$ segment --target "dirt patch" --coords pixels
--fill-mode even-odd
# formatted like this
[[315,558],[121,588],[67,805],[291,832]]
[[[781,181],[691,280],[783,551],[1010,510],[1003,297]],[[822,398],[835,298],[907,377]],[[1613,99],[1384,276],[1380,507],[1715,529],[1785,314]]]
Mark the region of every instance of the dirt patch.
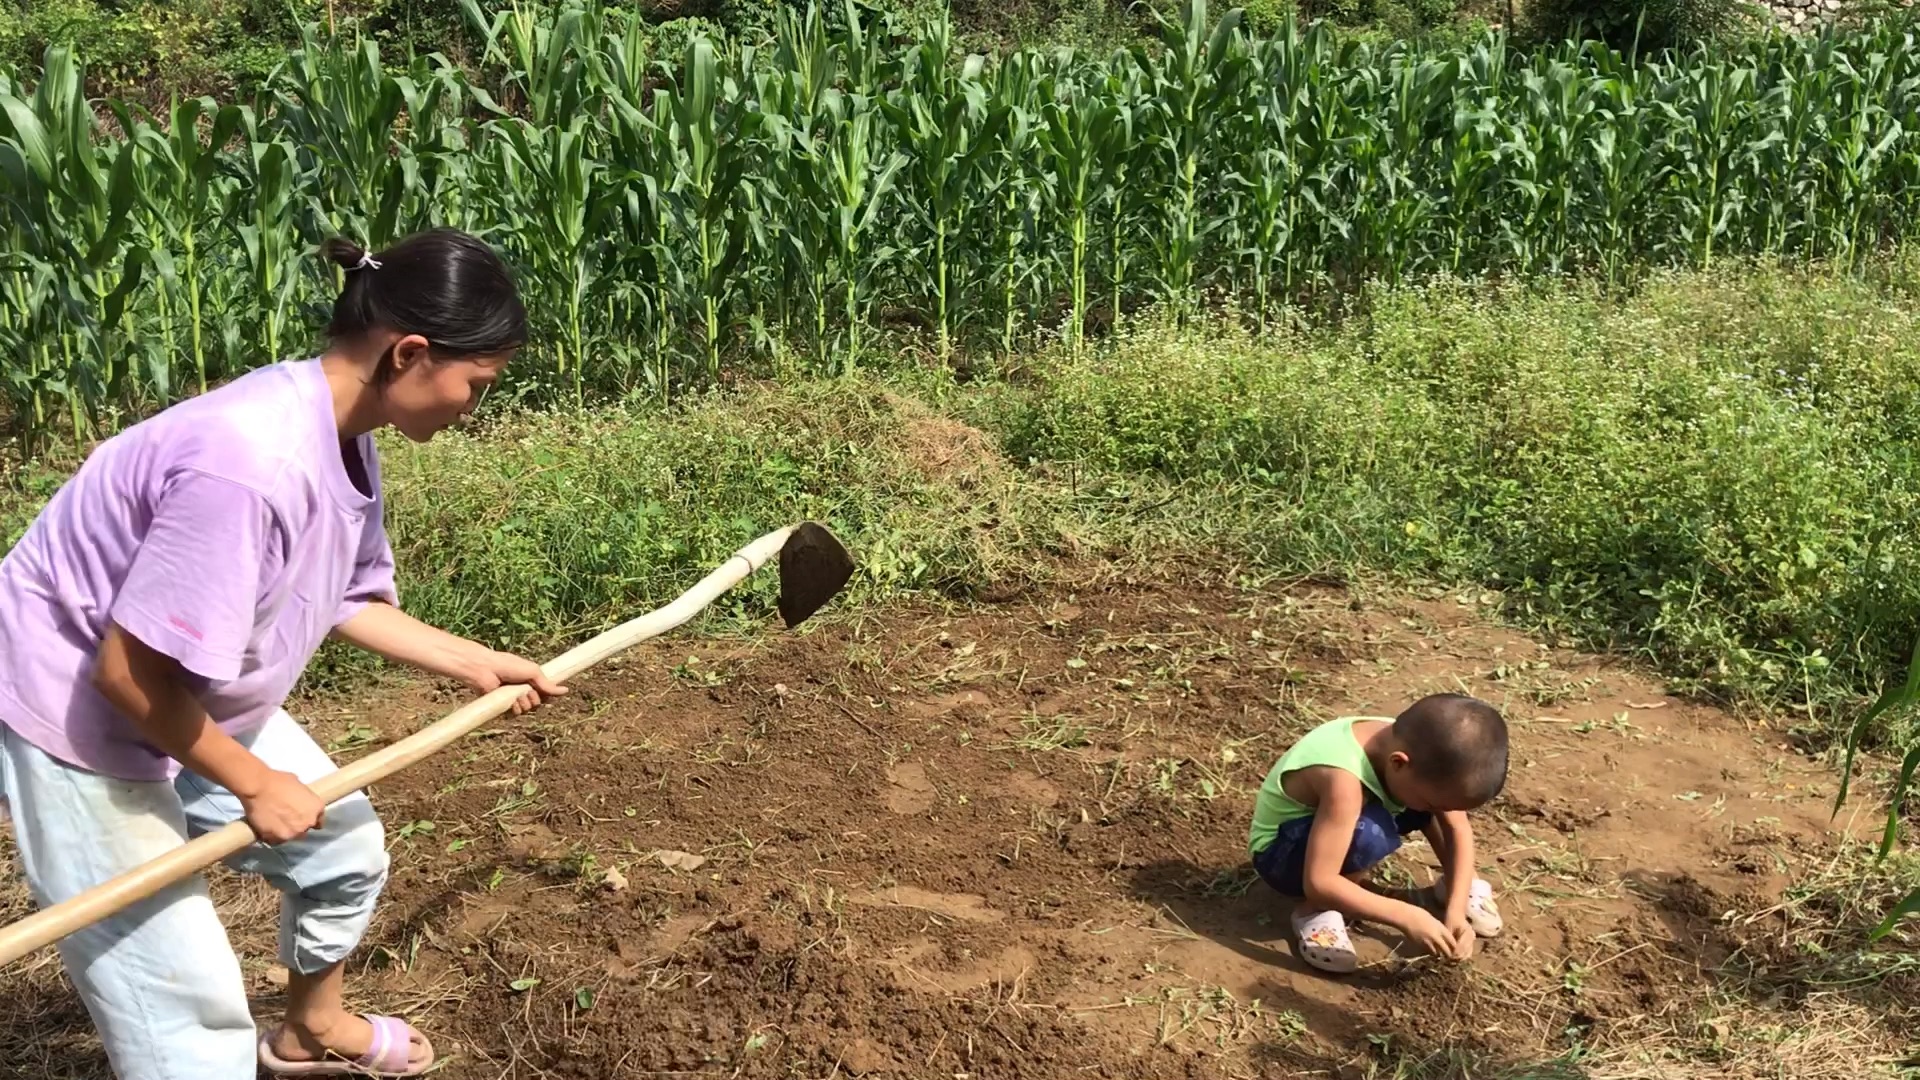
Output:
[[[1553,651],[1479,620],[1472,603],[1441,597],[1374,602],[1329,588],[1251,594],[1222,586],[1137,583],[954,613],[910,608],[767,639],[694,684],[670,674],[685,645],[646,647],[551,708],[472,738],[375,791],[393,845],[394,877],[353,983],[356,1005],[403,1012],[433,1034],[450,1078],[846,1077],[1080,1078],[1752,1076],[1871,1076],[1897,1053],[1920,983],[1896,972],[1867,988],[1794,993],[1834,976],[1781,943],[1796,912],[1787,887],[1835,861],[1826,818],[1831,775],[1726,715],[1664,695],[1657,683],[1602,659]],[[1482,867],[1497,889],[1509,928],[1466,967],[1433,964],[1384,929],[1360,928],[1361,973],[1327,978],[1296,961],[1284,904],[1250,874],[1243,849],[1253,790],[1290,738],[1334,714],[1392,712],[1422,693],[1465,687],[1503,707],[1515,733],[1511,788],[1474,820]],[[0,977],[13,1032],[0,1047],[0,1076],[105,1077],[84,1015],[46,958]],[[273,920],[259,889],[217,874],[216,886],[264,1016],[281,1007],[271,975]],[[395,738],[451,707],[424,694],[351,720]],[[1384,885],[1424,883],[1433,866],[1417,841],[1395,858]],[[23,891],[8,885],[0,909],[24,912]],[[1817,1040],[1844,1030],[1848,1055]]]
[[1047,808],[1057,805],[1063,795],[1058,787],[1034,773],[1017,771],[1008,774],[1004,780],[1004,793],[1006,797],[1036,807]]
[[894,814],[911,815],[923,813],[931,809],[937,801],[937,794],[924,766],[917,763],[903,763],[888,767],[886,771],[889,786],[885,798],[887,809]]
[[989,909],[982,897],[976,895],[939,893],[907,886],[897,886],[883,891],[857,894],[849,898],[854,904],[871,907],[898,907],[927,913],[947,919],[968,922],[1002,922],[1005,918],[1004,913]]

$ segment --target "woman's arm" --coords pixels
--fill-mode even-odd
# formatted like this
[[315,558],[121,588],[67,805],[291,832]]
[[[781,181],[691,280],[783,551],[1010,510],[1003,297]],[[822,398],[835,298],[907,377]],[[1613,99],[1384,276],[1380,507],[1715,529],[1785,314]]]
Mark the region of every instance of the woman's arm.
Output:
[[141,642],[115,623],[111,623],[96,654],[91,683],[122,715],[126,716],[144,739],[191,771],[228,789],[240,799],[248,822],[263,841],[272,844],[294,840],[322,822],[323,802],[293,774],[275,770],[213,723],[195,696],[182,683],[179,663]]
[[538,706],[545,699],[565,694],[567,688],[550,680],[536,663],[511,654],[499,652],[422,622],[386,602],[369,602],[332,631],[336,638],[388,660],[461,681],[478,692],[487,693],[504,685],[526,685],[530,689],[515,703],[516,715]]

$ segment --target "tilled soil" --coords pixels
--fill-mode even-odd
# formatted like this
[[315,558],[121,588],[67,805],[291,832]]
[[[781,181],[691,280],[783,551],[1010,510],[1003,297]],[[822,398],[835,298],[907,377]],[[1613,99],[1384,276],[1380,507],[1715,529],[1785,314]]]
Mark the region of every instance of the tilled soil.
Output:
[[[485,731],[375,790],[394,852],[394,878],[352,984],[357,1006],[404,1013],[436,1041],[446,1078],[921,1077],[954,1080],[1296,1076],[1875,1076],[1857,1062],[1897,1052],[1902,1020],[1882,1004],[1794,977],[1795,886],[1834,860],[1830,772],[1787,751],[1777,734],[1673,697],[1626,665],[1543,647],[1482,620],[1473,597],[1371,597],[1316,585],[1248,592],[1221,584],[1133,583],[1027,596],[986,608],[901,608],[742,643],[681,638],[644,647],[581,680],[560,704]],[[1250,874],[1244,850],[1253,790],[1292,736],[1335,714],[1392,713],[1425,692],[1471,691],[1502,706],[1512,725],[1514,770],[1507,792],[1474,818],[1482,862],[1508,926],[1466,966],[1424,960],[1388,929],[1357,928],[1366,968],[1347,979],[1324,976],[1296,960],[1283,902]],[[0,1076],[106,1077],[86,1020],[49,955],[0,976]],[[457,697],[415,687],[369,709],[314,708],[308,721],[347,758],[438,718]],[[222,874],[216,882],[265,1019],[279,1008],[270,893]],[[1396,857],[1382,888],[1428,882],[1432,860],[1418,840]],[[1863,1058],[1824,1051],[1823,1015]],[[6,885],[0,915],[25,913],[24,889]]]

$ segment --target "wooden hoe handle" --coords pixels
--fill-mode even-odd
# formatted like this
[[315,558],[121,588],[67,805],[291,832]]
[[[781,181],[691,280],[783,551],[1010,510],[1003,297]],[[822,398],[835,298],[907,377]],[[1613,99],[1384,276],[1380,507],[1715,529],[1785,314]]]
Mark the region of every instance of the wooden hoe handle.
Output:
[[[0,968],[26,956],[245,849],[258,838],[243,818],[203,835],[159,857],[0,930]],[[781,552],[794,527],[786,527],[768,534],[739,550],[734,556],[671,603],[607,631],[542,665],[543,672],[556,683],[565,681],[632,646],[678,627]],[[505,685],[471,702],[400,741],[361,758],[313,782],[310,787],[328,806],[433,754],[508,711],[528,687]]]

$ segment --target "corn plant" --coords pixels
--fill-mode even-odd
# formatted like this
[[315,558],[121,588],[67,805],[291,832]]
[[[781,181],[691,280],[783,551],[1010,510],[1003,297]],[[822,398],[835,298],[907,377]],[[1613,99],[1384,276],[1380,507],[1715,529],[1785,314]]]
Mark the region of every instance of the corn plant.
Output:
[[1111,123],[1095,137],[1094,152],[1101,185],[1098,213],[1105,218],[1108,293],[1107,304],[1110,317],[1116,324],[1121,316],[1125,291],[1132,280],[1133,248],[1128,239],[1132,231],[1140,228],[1152,209],[1147,186],[1137,183],[1132,171],[1136,163],[1144,164],[1140,141],[1144,114],[1148,109],[1148,77],[1134,65],[1108,64],[1096,91],[1113,109]]
[[826,158],[831,186],[825,193],[832,215],[830,231],[843,298],[842,314],[848,337],[843,371],[848,370],[860,355],[860,333],[872,275],[887,264],[891,245],[869,253],[865,245],[877,215],[908,156],[897,151],[888,153],[879,149],[879,108],[867,95],[829,91],[822,101],[829,131],[833,133]]
[[1587,210],[1587,244],[1599,257],[1610,283],[1622,282],[1640,243],[1645,206],[1665,174],[1662,168],[1649,160],[1659,152],[1646,137],[1650,116],[1639,100],[1638,87],[1630,72],[1615,69],[1594,86],[1594,123],[1588,128],[1586,153],[1597,196]]
[[37,354],[29,362],[28,388],[36,414],[44,415],[48,393],[65,397],[74,431],[88,430],[88,413],[125,389],[119,344],[127,298],[138,285],[148,263],[144,249],[127,243],[136,194],[136,147],[125,141],[95,141],[94,116],[82,90],[82,76],[67,50],[55,46],[46,52],[42,79],[30,100],[9,93],[0,99],[8,141],[9,208],[15,229],[14,272],[25,281],[14,295],[52,300],[39,312],[14,313]]
[[667,99],[655,98],[649,113],[650,50],[644,22],[632,17],[617,34],[607,33],[594,57],[595,76],[607,98],[605,164],[598,176],[610,187],[607,209],[599,223],[611,240],[602,249],[601,272],[611,324],[627,327],[627,333],[613,343],[614,356],[621,358],[621,390],[631,388],[631,370],[643,365],[654,392],[664,401],[672,395],[673,375],[669,344],[671,326],[669,297],[685,289],[671,243],[672,218],[666,202],[665,179],[671,174],[671,150],[665,133],[670,126]]
[[505,188],[518,203],[513,219],[518,248],[531,262],[533,287],[547,294],[545,309],[558,318],[559,334],[553,346],[556,374],[570,380],[577,400],[584,397],[584,372],[587,349],[584,318],[596,275],[590,248],[600,236],[600,227],[609,207],[605,188],[595,184],[601,163],[588,155],[587,117],[577,115],[568,126],[539,128],[517,118],[496,123],[504,142]]
[[758,177],[758,201],[766,224],[769,272],[775,294],[773,318],[784,335],[797,332],[800,305],[810,316],[806,334],[812,344],[816,365],[828,366],[830,304],[827,297],[830,271],[827,211],[823,200],[808,193],[825,191],[825,162],[816,136],[824,135],[821,122],[824,95],[841,80],[840,50],[828,33],[823,13],[817,7],[800,12],[784,8],[777,17],[771,64],[754,75],[760,130],[772,165]]
[[1744,193],[1734,183],[1734,163],[1751,114],[1747,108],[1754,71],[1702,53],[1676,84],[1664,106],[1673,122],[1675,175],[1681,187],[1688,242],[1695,261],[1704,266],[1711,265],[1716,240],[1726,233],[1745,202]]
[[1040,64],[1030,55],[1016,55],[1003,61],[993,75],[995,107],[1005,109],[1007,118],[1001,137],[982,161],[980,209],[986,222],[982,261],[990,271],[981,275],[982,285],[992,289],[991,308],[1000,312],[999,347],[1003,354],[1011,354],[1020,320],[1028,310],[1021,297],[1031,291],[1040,274],[1041,261],[1035,255],[1042,208],[1049,186],[1037,166],[1039,147],[1036,111],[1029,105],[1038,89]]
[[[1454,65],[1416,54],[1400,53],[1378,67],[1362,69],[1346,89],[1378,105],[1368,110],[1365,134],[1355,140],[1351,153],[1353,217],[1358,226],[1357,245],[1361,260],[1372,272],[1395,282],[1409,269],[1422,263],[1424,240],[1433,234],[1432,225],[1440,216],[1439,197],[1444,189],[1424,181],[1423,152],[1446,121],[1453,88]],[[1555,140],[1571,137],[1564,127],[1545,130],[1535,162],[1555,155]],[[1547,191],[1570,191],[1570,185],[1556,185]]]
[[293,148],[298,169],[314,178],[302,191],[314,228],[354,237],[374,250],[392,242],[407,186],[398,179],[402,157],[395,152],[395,131],[411,103],[418,126],[431,130],[436,118],[431,99],[409,98],[398,79],[388,73],[371,38],[352,48],[328,48],[310,27],[274,85],[269,131]]
[[1890,76],[1897,70],[1890,57],[1877,53],[1864,56],[1857,78],[1844,80],[1838,103],[1839,121],[1834,132],[1838,137],[1831,141],[1836,165],[1831,175],[1839,189],[1833,202],[1845,209],[1835,229],[1843,257],[1851,256],[1866,246],[1875,235],[1884,187],[1881,171],[1897,141],[1906,133],[1899,121],[1890,117],[1884,103],[1891,95]]
[[716,379],[720,373],[724,313],[735,290],[731,274],[745,251],[749,221],[741,206],[740,188],[754,160],[749,143],[758,115],[738,106],[738,83],[731,71],[723,74],[714,43],[697,37],[687,47],[681,72],[660,100],[670,103],[670,125],[663,128],[673,149],[676,174],[664,190],[683,239],[692,249],[692,272],[687,276],[700,307],[707,376]]
[[[172,103],[164,130],[135,120],[124,108],[119,113],[120,124],[145,154],[137,176],[145,243],[159,277],[152,299],[160,322],[161,344],[169,357],[177,351],[177,322],[184,321],[198,390],[206,390],[208,373],[201,253],[205,235],[217,225],[210,217],[223,196],[217,180],[221,152],[242,123],[241,109],[205,98]],[[154,386],[163,401],[169,396],[170,385]],[[203,140],[201,119],[209,120]]]
[[968,56],[956,70],[949,61],[952,44],[948,23],[937,19],[923,28],[919,45],[905,54],[898,83],[882,105],[905,156],[905,189],[919,198],[909,198],[908,205],[926,241],[913,253],[932,296],[938,353],[943,361],[951,354],[954,250],[966,235],[963,224],[977,212],[973,203],[981,196],[980,168],[1009,119],[1007,103],[995,101],[990,108],[984,56]]
[[1095,207],[1101,198],[1098,147],[1101,141],[1116,137],[1123,120],[1117,107],[1098,93],[1078,84],[1076,65],[1068,55],[1053,74],[1041,82],[1042,104],[1040,111],[1045,123],[1036,134],[1045,168],[1052,174],[1055,205],[1066,234],[1070,312],[1067,327],[1067,341],[1077,353],[1083,345],[1087,305],[1090,245]]
[[518,0],[489,17],[475,0],[459,0],[463,12],[486,41],[486,58],[498,76],[497,95],[479,87],[472,88],[477,102],[498,115],[523,115],[537,126],[566,125],[580,114],[594,114],[600,88],[595,84],[594,44],[585,40],[605,33],[600,7],[567,0],[548,8]]
[[1478,43],[1455,58],[1454,91],[1450,121],[1443,137],[1445,210],[1448,227],[1442,242],[1445,270],[1457,274],[1462,270],[1469,236],[1475,236],[1490,224],[1485,209],[1501,172],[1505,130],[1509,121],[1503,116],[1499,91],[1504,81],[1509,53],[1502,38]]
[[[1146,134],[1143,143],[1165,187],[1158,194],[1164,220],[1157,241],[1160,284],[1167,298],[1179,308],[1190,302],[1201,244],[1224,220],[1203,214],[1200,199],[1203,166],[1211,160],[1210,148],[1247,67],[1237,34],[1242,11],[1233,8],[1217,25],[1208,25],[1206,0],[1187,0],[1179,20],[1156,12],[1162,30],[1163,48],[1155,58],[1138,49],[1133,62],[1150,72],[1152,99],[1145,113]],[[1100,139],[1112,138],[1120,115],[1109,106],[1094,117]]]
[[243,160],[243,183],[232,190],[228,206],[241,244],[250,292],[245,307],[257,320],[254,341],[264,350],[258,360],[273,364],[284,359],[288,325],[297,287],[301,284],[301,245],[295,222],[300,185],[294,151],[284,141],[249,142],[248,154]]
[[[1920,639],[1917,639],[1904,684],[1887,689],[1862,713],[1849,731],[1833,813],[1836,818],[1848,795],[1852,769],[1860,742],[1879,720],[1920,709]],[[1884,861],[1898,842],[1906,799],[1920,770],[1920,743],[1906,750],[1891,793],[1886,822],[1876,858]],[[1898,900],[1885,918],[1868,936],[1875,942],[1891,933],[1902,919],[1920,913],[1920,890]]]

